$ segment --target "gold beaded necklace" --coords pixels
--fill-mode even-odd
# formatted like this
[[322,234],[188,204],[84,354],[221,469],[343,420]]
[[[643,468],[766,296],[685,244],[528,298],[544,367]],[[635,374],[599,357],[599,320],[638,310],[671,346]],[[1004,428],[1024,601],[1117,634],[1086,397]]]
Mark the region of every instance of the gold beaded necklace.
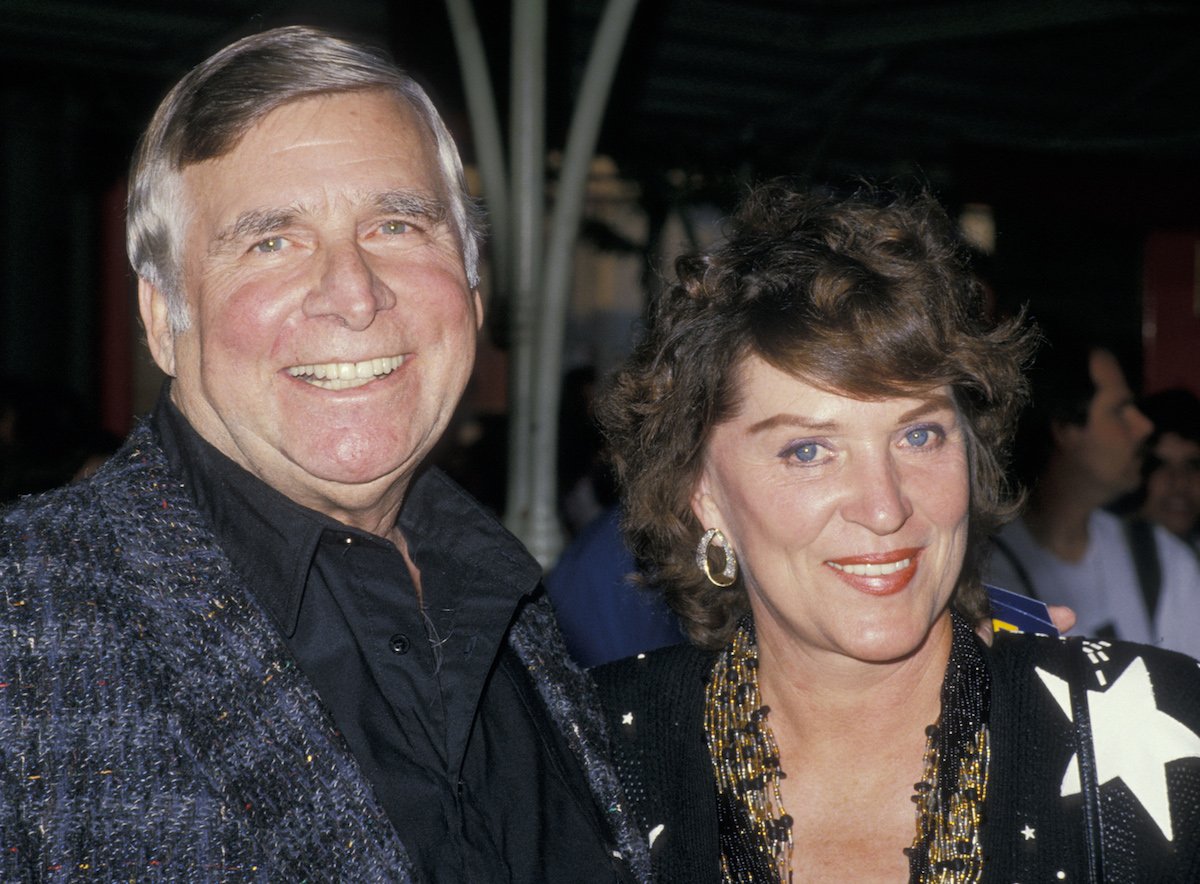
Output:
[[[738,628],[731,643],[718,659],[706,689],[705,730],[719,791],[736,797],[747,813],[758,844],[767,848],[780,881],[792,882],[792,820],[783,807],[780,781],[783,777],[777,747],[766,718],[770,709],[761,703],[757,678],[758,659],[756,643],[751,629],[744,622]],[[723,881],[732,881],[745,875],[735,875],[725,850],[721,853]]]
[[[758,684],[758,654],[752,627],[744,621],[716,662],[706,689],[705,732],[722,808],[733,802],[749,822],[752,845],[722,836],[722,876],[725,883],[765,880],[749,869],[771,867],[773,879],[791,884],[793,875],[793,821],[782,803],[781,781],[786,775],[781,768],[778,748],[767,720],[770,709],[761,702]],[[981,820],[986,791],[989,754],[988,731],[982,717],[984,691],[960,690],[955,694],[981,698],[965,712],[956,712],[948,730],[940,724],[928,727],[923,776],[915,786],[916,836],[904,853],[910,857],[911,881],[920,883],[973,884],[982,875]],[[965,677],[970,689],[982,671],[973,659],[965,666],[953,659],[946,679]],[[952,790],[941,783],[943,750],[948,736],[955,744],[948,747],[958,769]],[[956,650],[962,639],[957,621],[954,628]]]

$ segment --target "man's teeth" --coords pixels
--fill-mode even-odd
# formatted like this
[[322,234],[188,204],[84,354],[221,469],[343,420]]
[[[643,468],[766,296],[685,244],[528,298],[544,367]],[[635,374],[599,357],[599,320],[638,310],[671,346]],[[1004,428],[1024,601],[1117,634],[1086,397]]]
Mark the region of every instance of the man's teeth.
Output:
[[876,564],[851,564],[843,565],[833,562],[828,562],[832,567],[854,576],[886,576],[909,567],[913,561],[910,557],[896,562]]
[[404,356],[381,357],[357,362],[339,362],[299,365],[288,368],[288,373],[311,384],[327,389],[338,390],[361,386],[376,378],[386,376],[399,367],[404,361]]

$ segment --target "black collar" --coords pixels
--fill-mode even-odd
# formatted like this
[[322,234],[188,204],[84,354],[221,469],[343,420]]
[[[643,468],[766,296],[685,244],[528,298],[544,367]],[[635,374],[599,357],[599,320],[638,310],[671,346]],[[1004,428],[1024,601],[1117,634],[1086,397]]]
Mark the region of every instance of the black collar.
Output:
[[[198,507],[211,518],[215,534],[234,567],[286,637],[294,634],[311,562],[324,532],[331,531],[359,542],[392,546],[389,541],[346,525],[295,502],[240,466],[200,436],[171,400],[166,383],[151,419],[174,471],[182,477]],[[541,580],[541,568],[515,539],[469,495],[436,469],[421,471],[410,486],[397,523],[428,587],[454,586],[460,605],[469,599],[487,606],[505,627],[519,600],[535,592]]]

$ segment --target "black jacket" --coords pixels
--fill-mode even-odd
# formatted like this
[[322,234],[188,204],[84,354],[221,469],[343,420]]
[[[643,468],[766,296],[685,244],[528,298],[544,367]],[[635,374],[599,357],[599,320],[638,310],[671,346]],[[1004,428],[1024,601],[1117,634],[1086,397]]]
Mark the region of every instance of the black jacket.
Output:
[[[1001,634],[985,653],[991,684],[990,724],[991,759],[983,830],[984,882],[1200,882],[1200,668],[1192,658],[1140,645]],[[703,730],[704,686],[717,654],[679,645],[602,667],[595,672],[611,724],[619,770],[641,826],[653,837],[652,856],[656,881],[698,883],[720,881],[715,784]],[[1095,852],[1088,850],[1085,801],[1066,775],[1076,753],[1076,732],[1071,715],[1070,685],[1086,687],[1099,785],[1098,813],[1102,834]],[[798,879],[803,880],[803,845],[796,845],[795,867]]]
[[[415,879],[407,851],[308,679],[298,670],[276,630],[236,573],[145,423],[94,479],[19,503],[0,514],[0,880],[333,881],[406,881]],[[639,880],[646,865],[642,839],[627,818],[615,774],[605,755],[604,726],[589,679],[568,661],[548,604],[543,600],[524,604],[508,632],[507,645],[529,675],[539,716],[563,734],[605,823],[603,856],[622,855]]]

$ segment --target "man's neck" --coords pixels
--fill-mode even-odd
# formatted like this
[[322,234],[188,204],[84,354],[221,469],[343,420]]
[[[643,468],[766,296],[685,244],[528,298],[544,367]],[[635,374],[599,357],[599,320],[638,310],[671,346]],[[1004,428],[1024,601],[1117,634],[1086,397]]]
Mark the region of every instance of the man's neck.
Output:
[[1069,471],[1060,469],[1047,469],[1031,493],[1023,518],[1024,523],[1037,544],[1066,562],[1079,562],[1087,552],[1089,541],[1089,520],[1092,512],[1103,504],[1093,487],[1072,475]]

